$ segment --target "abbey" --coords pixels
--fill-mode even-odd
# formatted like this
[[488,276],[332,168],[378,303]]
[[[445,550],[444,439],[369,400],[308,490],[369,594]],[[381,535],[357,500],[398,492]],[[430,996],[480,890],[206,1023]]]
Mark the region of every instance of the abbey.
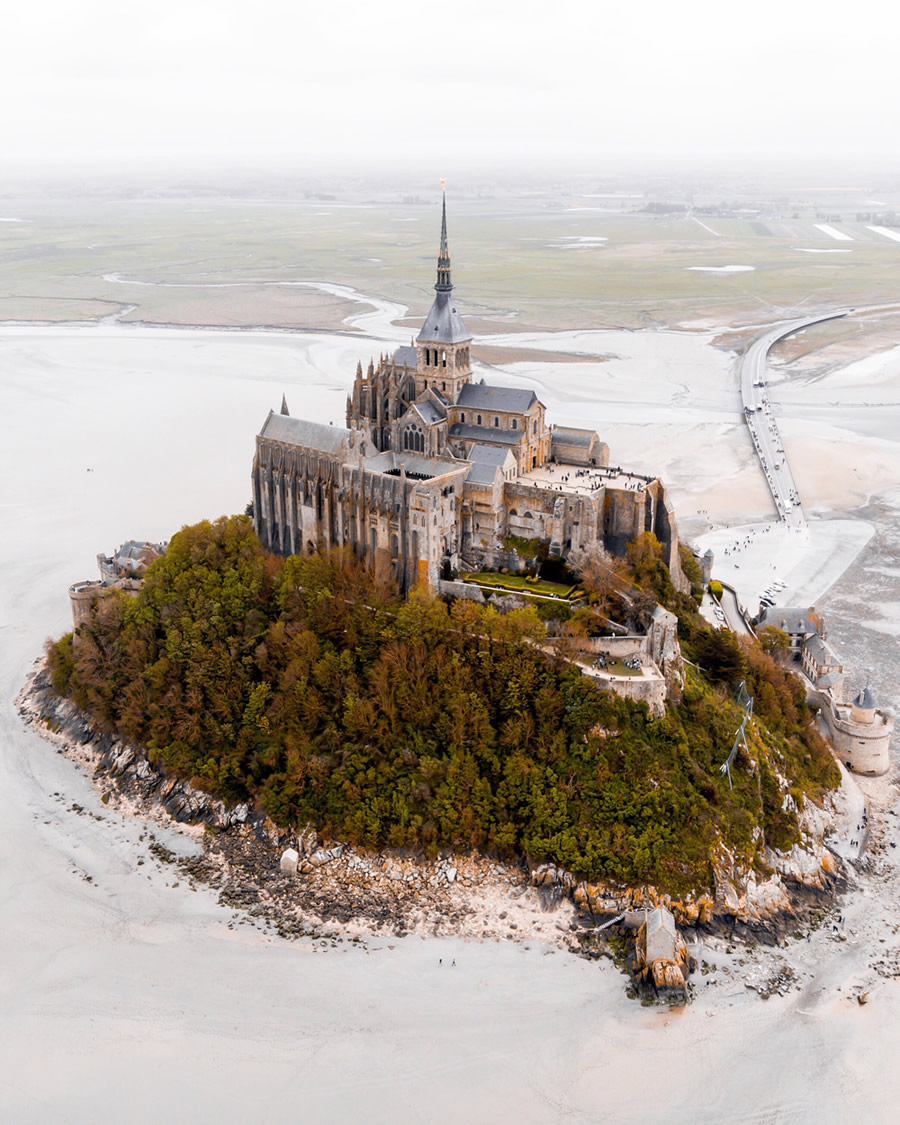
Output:
[[660,479],[609,467],[608,447],[594,431],[547,425],[544,406],[531,390],[473,381],[471,336],[455,306],[444,199],[434,301],[415,342],[358,368],[346,409],[346,428],[315,423],[290,416],[285,399],[279,414],[271,410],[257,438],[252,474],[254,524],[261,541],[271,551],[286,555],[345,545],[374,565],[390,567],[404,590],[419,585],[433,590],[456,570],[519,564],[518,550],[565,558],[572,549],[601,544],[617,555],[642,530],[656,533],[677,582],[682,585],[676,525]]

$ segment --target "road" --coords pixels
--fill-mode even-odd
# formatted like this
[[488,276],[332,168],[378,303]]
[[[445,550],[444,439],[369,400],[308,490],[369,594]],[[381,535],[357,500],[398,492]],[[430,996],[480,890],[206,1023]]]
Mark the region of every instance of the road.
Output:
[[773,345],[786,337],[811,325],[846,316],[847,310],[788,322],[768,331],[752,343],[743,356],[741,370],[741,393],[745,418],[780,520],[790,527],[804,529],[807,525],[800,498],[787,459],[767,394],[767,355]]

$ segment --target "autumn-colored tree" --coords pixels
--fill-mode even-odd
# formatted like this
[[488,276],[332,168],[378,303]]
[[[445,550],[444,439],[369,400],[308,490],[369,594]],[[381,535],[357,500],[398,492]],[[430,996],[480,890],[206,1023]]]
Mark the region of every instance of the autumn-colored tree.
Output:
[[[671,596],[688,656],[707,671],[692,672],[682,701],[652,721],[645,706],[608,694],[564,659],[547,652],[544,626],[532,608],[505,613],[460,599],[449,606],[419,591],[404,600],[388,577],[361,565],[347,551],[279,559],[264,552],[245,516],[184,527],[150,570],[136,599],[110,595],[78,630],[47,649],[54,687],[86,710],[99,728],[144,745],[156,764],[230,801],[249,800],[283,826],[313,823],[324,834],[367,846],[478,848],[560,862],[580,877],[654,882],[673,893],[710,885],[712,852],[722,843],[750,861],[761,839],[789,841],[797,830],[796,816],[777,798],[782,775],[802,797],[835,783],[833,762],[808,719],[802,687],[758,645],[738,646],[733,637],[708,629],[690,600]],[[736,762],[733,790],[719,772],[741,712],[710,681],[729,682],[740,673],[757,701],[758,724],[751,733],[759,777]],[[653,536],[639,536],[630,553],[631,565],[647,589],[634,590],[610,563],[634,608],[653,609],[657,590],[670,591],[665,563]],[[565,633],[568,658],[582,640],[578,624]]]

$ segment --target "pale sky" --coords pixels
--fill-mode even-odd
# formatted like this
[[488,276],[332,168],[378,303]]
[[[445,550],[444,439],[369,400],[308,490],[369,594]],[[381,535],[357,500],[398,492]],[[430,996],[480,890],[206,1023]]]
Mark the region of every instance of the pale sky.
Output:
[[900,19],[896,5],[866,0],[849,5],[765,0],[751,3],[553,0],[347,0],[313,5],[307,0],[159,0],[140,6],[120,0],[46,0],[17,6],[4,17],[4,57],[0,73],[0,149],[11,167],[50,160],[127,165],[139,157],[163,161],[219,159],[305,167],[315,160],[467,163],[533,156],[536,165],[550,157],[577,158],[595,166],[616,155],[731,154],[770,158],[816,156],[900,165],[900,92],[897,77]]

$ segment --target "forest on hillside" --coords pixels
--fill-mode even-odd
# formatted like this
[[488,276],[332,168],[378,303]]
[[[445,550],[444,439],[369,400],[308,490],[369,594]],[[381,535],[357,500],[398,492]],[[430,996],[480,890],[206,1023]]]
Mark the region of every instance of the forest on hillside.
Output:
[[[630,579],[677,611],[683,649],[692,662],[683,699],[652,721],[645,706],[610,695],[549,649],[544,625],[532,608],[504,613],[466,601],[447,602],[416,593],[404,600],[390,582],[343,553],[277,559],[263,550],[246,516],[189,526],[173,536],[165,557],[151,565],[137,598],[117,594],[102,600],[88,623],[47,647],[54,688],[86,711],[97,728],[144,747],[158,766],[229,802],[249,801],[283,827],[314,824],[321,835],[364,846],[405,848],[435,854],[441,849],[471,849],[558,863],[582,878],[653,884],[675,894],[712,885],[712,856],[721,841],[746,863],[761,866],[763,845],[787,848],[799,838],[796,809],[837,783],[839,771],[810,721],[801,684],[765,652],[705,626],[691,598],[675,594],[661,560],[632,551]],[[742,678],[757,701],[749,746],[735,761],[733,790],[720,772],[742,715],[733,691]]]

